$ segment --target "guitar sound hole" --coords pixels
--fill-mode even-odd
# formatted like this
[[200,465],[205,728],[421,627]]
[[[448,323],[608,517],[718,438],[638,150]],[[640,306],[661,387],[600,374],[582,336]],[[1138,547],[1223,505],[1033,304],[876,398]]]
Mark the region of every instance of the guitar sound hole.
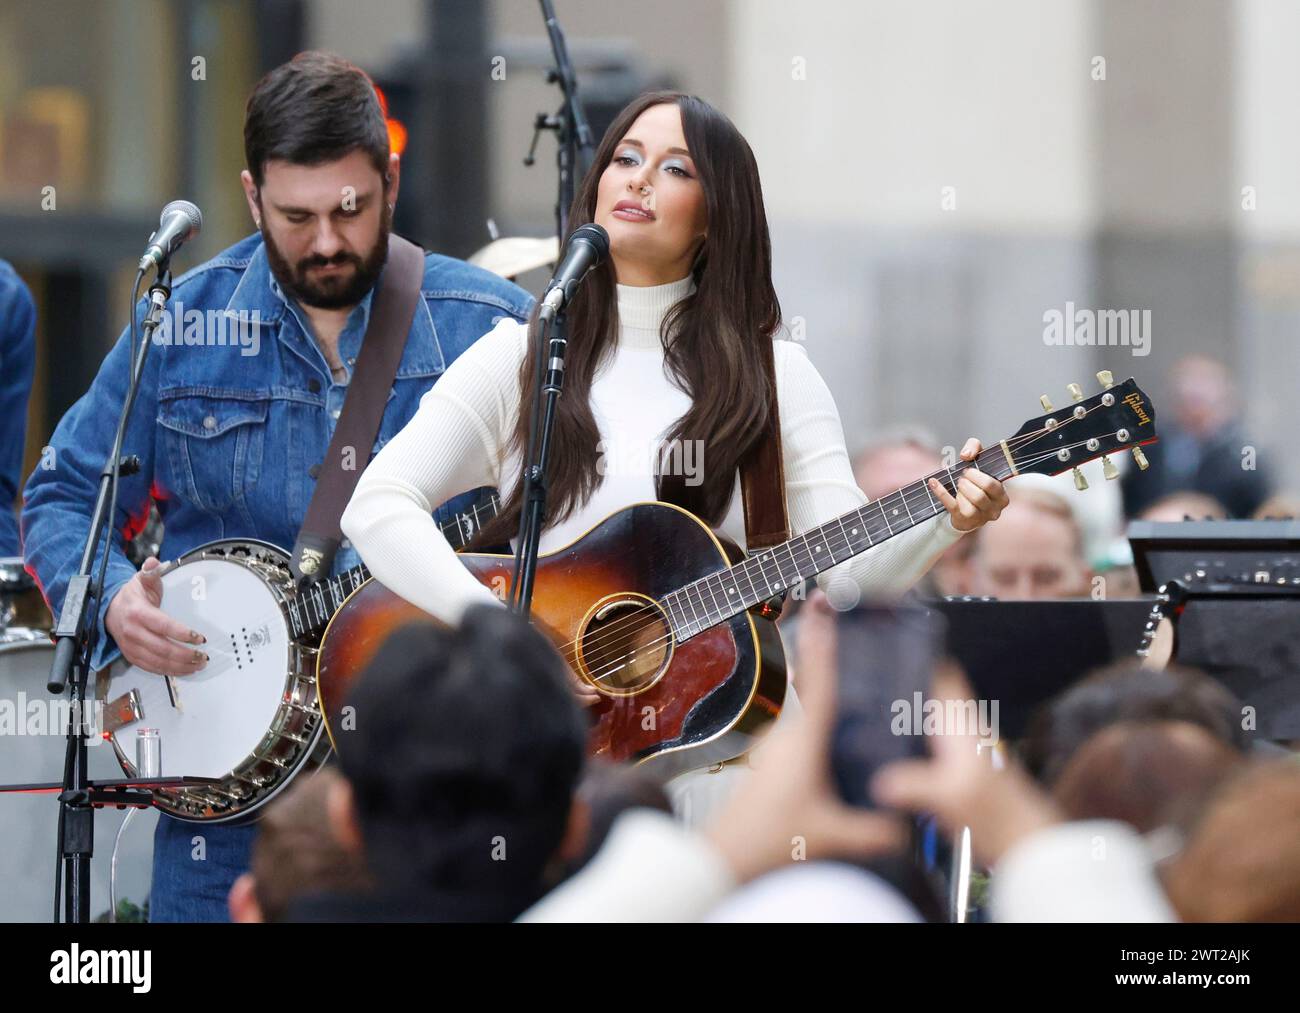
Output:
[[667,624],[661,611],[644,601],[633,599],[606,604],[594,614],[581,636],[581,654],[586,677],[602,690],[619,694],[638,691],[651,684],[659,675],[672,646]]

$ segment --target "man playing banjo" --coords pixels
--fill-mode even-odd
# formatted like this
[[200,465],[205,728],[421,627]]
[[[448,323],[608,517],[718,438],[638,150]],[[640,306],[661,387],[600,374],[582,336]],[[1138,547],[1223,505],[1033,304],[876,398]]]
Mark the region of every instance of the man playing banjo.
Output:
[[[362,70],[330,54],[305,53],[268,73],[251,95],[246,112],[244,189],[257,232],[174,282],[169,313],[183,306],[188,321],[176,317],[170,340],[154,340],[126,436],[125,452],[139,456],[142,468],[121,481],[103,601],[99,603],[94,669],[102,669],[119,656],[149,672],[170,674],[183,699],[186,676],[203,670],[213,649],[196,630],[165,615],[156,557],[137,572],[123,553],[121,539],[137,530],[155,502],[165,526],[161,557],[170,560],[216,539],[257,539],[287,548],[297,542],[370,325],[377,281],[392,274],[390,231],[400,169],[373,86]],[[108,355],[89,390],[60,421],[43,461],[26,484],[22,524],[26,560],[56,615],[76,567],[131,368],[129,327]],[[464,349],[503,317],[525,318],[532,300],[523,290],[474,266],[433,254],[426,256],[414,308],[372,449],[359,455],[358,469],[414,415],[420,398]],[[162,815],[156,830],[150,917],[154,921],[225,920],[228,888],[247,867],[255,824],[198,826]],[[256,341],[192,341],[188,311],[253,325]],[[358,558],[345,539],[332,560],[334,574],[357,565]],[[469,502],[460,496],[437,511],[450,517]]]

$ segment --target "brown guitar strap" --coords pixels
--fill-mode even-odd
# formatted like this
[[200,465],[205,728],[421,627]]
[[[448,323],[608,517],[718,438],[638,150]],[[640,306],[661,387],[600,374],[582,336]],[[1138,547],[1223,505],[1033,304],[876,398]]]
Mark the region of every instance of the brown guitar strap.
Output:
[[[368,460],[414,317],[424,274],[424,249],[390,233],[387,261],[376,286],[368,324],[346,397],[291,557],[290,567],[299,583],[310,583],[329,575],[342,535],[339,520]],[[358,467],[356,459],[361,448],[365,454]]]
[[[785,480],[782,455],[778,407],[776,397],[774,355],[770,347],[763,364],[769,380],[769,421],[761,437],[740,461],[739,466],[747,545],[749,552],[783,543],[790,538],[785,497]],[[702,508],[696,487],[687,486],[682,475],[671,472],[659,475],[658,494],[660,499],[699,514]]]
[[751,554],[758,549],[769,548],[789,540],[790,534],[785,495],[785,481],[775,375],[774,352],[769,344],[764,360],[769,382],[769,421],[765,434],[746,455],[740,465],[740,473],[746,533],[747,551]]

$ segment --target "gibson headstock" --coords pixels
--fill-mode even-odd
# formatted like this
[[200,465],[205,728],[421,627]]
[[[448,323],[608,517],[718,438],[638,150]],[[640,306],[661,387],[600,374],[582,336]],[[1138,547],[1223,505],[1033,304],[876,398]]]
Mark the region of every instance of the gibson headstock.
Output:
[[1133,377],[1114,385],[1111,372],[1102,370],[1096,375],[1103,388],[1102,392],[1085,399],[1078,384],[1068,385],[1073,404],[1067,408],[1054,408],[1046,394],[1039,399],[1047,413],[1029,421],[1013,436],[1006,440],[1003,449],[1016,475],[1033,472],[1055,476],[1073,468],[1077,489],[1087,489],[1087,483],[1079,466],[1101,457],[1105,479],[1114,479],[1120,474],[1108,455],[1130,449],[1140,469],[1149,466],[1140,446],[1156,442],[1155,411],[1150,399],[1137,385]]

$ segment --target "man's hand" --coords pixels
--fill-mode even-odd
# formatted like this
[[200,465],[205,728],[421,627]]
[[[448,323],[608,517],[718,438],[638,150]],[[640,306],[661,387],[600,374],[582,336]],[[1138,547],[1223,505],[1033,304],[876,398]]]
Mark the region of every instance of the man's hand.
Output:
[[105,627],[129,662],[151,672],[168,675],[185,675],[200,671],[209,659],[206,654],[185,644],[202,644],[206,642],[199,633],[168,617],[161,609],[163,588],[157,557],[146,558],[141,570],[113,596],[105,617]]
[[[1008,504],[1008,497],[1001,481],[975,468],[963,470],[956,487],[957,495],[953,497],[935,478],[930,480],[929,487],[948,511],[955,529],[962,532],[972,531],[991,520],[995,520]],[[972,438],[966,442],[960,455],[963,460],[974,460],[983,449],[979,440]]]

